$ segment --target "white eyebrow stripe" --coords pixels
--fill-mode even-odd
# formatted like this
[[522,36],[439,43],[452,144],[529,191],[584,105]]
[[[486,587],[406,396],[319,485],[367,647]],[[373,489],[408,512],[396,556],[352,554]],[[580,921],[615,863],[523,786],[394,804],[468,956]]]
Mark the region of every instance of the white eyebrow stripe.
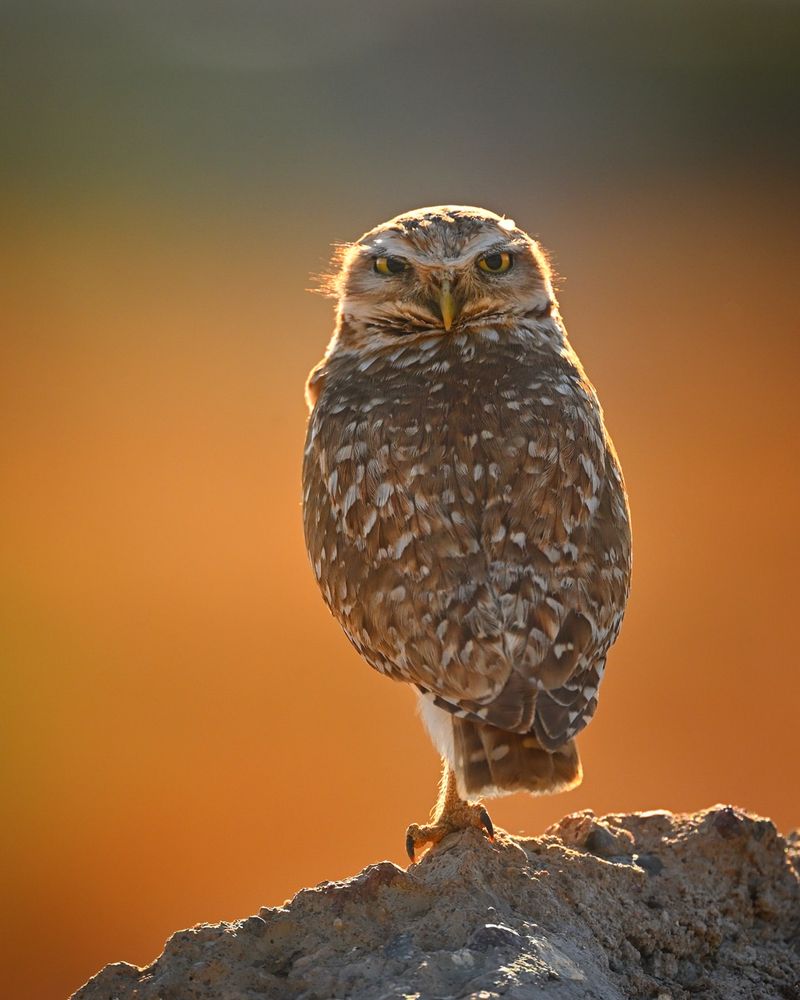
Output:
[[505,250],[511,251],[525,243],[520,239],[510,239],[509,235],[501,232],[493,233],[492,232],[478,235],[467,242],[464,247],[463,253],[477,254],[490,250],[495,250],[499,252]]
[[429,257],[410,245],[406,239],[399,237],[394,234],[388,234],[361,245],[370,257],[383,256],[396,256],[410,262],[424,264],[430,261]]

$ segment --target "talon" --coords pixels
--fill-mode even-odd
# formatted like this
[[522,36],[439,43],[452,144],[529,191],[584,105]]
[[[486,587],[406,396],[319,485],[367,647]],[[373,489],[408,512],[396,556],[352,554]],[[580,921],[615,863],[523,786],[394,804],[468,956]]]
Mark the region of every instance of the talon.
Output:
[[494,829],[493,824],[485,808],[481,806],[479,814],[479,818],[488,835],[488,839],[493,842],[494,840]]
[[406,837],[406,850],[409,857],[412,863],[415,863],[415,843],[413,835],[409,832]]

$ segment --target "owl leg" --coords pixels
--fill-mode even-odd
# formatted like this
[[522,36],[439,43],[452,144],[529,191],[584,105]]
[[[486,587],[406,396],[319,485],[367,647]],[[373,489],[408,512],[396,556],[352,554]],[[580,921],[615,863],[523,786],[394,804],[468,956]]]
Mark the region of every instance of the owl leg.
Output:
[[432,813],[431,821],[426,825],[411,824],[408,828],[406,838],[406,848],[411,861],[415,861],[417,848],[439,843],[448,834],[471,827],[481,828],[485,830],[490,841],[494,839],[494,830],[492,822],[486,810],[481,804],[465,801],[459,796],[454,772],[445,759],[441,779],[439,797]]

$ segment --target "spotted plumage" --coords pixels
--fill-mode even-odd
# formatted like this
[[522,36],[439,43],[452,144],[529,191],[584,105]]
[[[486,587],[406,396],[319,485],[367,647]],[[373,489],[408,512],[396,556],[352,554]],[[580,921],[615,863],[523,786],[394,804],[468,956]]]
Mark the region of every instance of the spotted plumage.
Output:
[[410,212],[374,229],[346,249],[333,288],[339,300],[334,338],[306,384],[310,413],[304,464],[304,524],[308,553],[325,601],[360,654],[382,674],[415,685],[422,702],[422,715],[463,797],[525,790],[544,793],[579,783],[582,771],[573,739],[594,715],[607,653],[620,628],[628,591],[631,555],[628,509],[622,477],[595,392],[565,336],[546,259],[537,244],[512,222],[480,209],[447,206]]

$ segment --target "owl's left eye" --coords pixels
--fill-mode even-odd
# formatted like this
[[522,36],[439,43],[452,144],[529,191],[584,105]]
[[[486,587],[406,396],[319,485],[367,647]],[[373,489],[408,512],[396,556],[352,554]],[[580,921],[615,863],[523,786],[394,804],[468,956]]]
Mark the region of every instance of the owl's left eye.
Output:
[[495,252],[481,257],[478,261],[478,265],[480,269],[486,272],[496,274],[503,273],[507,271],[511,268],[513,261],[512,255],[507,252]]
[[401,273],[406,270],[407,264],[399,258],[388,256],[376,258],[374,262],[374,268],[376,272],[385,275],[395,275]]

